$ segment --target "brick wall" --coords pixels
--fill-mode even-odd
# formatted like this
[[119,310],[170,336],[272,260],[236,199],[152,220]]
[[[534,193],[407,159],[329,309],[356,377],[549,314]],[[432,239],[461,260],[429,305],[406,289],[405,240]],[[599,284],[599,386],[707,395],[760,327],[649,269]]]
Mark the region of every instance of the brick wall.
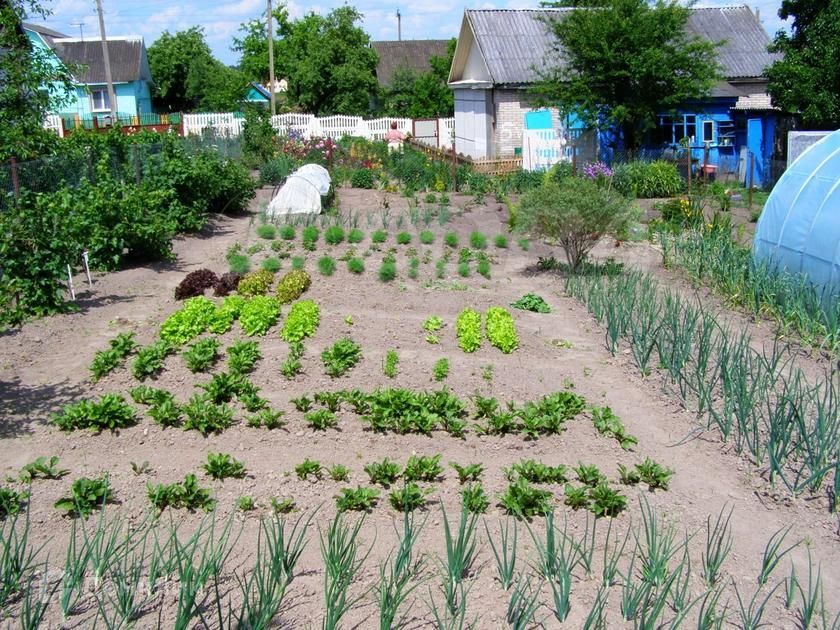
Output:
[[[527,94],[526,90],[506,89],[493,89],[493,100],[495,116],[494,143],[494,153],[496,157],[512,157],[515,153],[515,149],[521,148],[524,128],[524,117],[525,113],[534,109],[527,101]],[[559,114],[555,108],[551,108],[553,125],[557,128],[559,121]]]

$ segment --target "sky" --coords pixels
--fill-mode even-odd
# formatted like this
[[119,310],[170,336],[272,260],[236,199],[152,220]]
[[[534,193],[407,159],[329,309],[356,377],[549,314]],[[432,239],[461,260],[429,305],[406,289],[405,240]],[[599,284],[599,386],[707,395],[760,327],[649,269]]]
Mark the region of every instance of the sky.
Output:
[[[265,11],[267,0],[102,0],[107,36],[141,35],[149,47],[165,29],[172,33],[195,26],[203,27],[207,41],[217,58],[227,64],[236,64],[239,55],[230,48],[241,24],[261,17]],[[367,0],[350,1],[364,16],[363,26],[373,40],[397,40],[396,10],[402,14],[402,39],[445,39],[457,36],[464,8],[533,8],[538,6],[538,0],[486,0],[464,5],[445,0],[402,1],[378,2]],[[81,32],[85,38],[98,37],[99,32],[94,0],[47,0],[44,4],[52,10],[52,15],[38,22],[68,35],[78,37]],[[771,36],[786,24],[776,16],[781,0],[699,0],[695,7],[727,6],[745,4],[758,9],[763,25]],[[298,17],[310,11],[325,13],[346,3],[342,0],[319,0],[314,5],[297,0],[288,0],[286,5],[292,17]]]

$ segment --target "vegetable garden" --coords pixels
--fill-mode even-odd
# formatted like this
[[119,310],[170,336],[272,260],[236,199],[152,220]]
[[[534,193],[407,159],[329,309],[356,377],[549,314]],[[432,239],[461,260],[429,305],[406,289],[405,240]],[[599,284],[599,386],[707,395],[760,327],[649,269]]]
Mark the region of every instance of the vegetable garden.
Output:
[[[271,186],[258,189],[246,212],[223,215],[255,194],[246,170],[209,154],[187,159],[179,145],[164,143],[159,164],[137,185],[131,160],[117,163],[125,174],[22,200],[1,219],[20,225],[21,245],[41,230],[31,222],[53,226],[66,213],[88,221],[64,247],[86,246],[101,270],[93,290],[99,299],[80,311],[44,317],[3,333],[0,393],[5,417],[0,444],[6,479],[0,491],[0,608],[14,626],[141,627],[557,627],[839,627],[840,560],[838,514],[840,428],[833,315],[815,308],[807,287],[749,272],[720,217],[688,226],[678,217],[650,229],[669,266],[651,275],[638,269],[661,256],[646,243],[625,241],[632,213],[601,168],[588,180],[563,171],[490,178],[452,169],[412,151],[390,158],[382,146],[348,139],[338,144],[287,139],[257,163],[262,182],[277,182],[306,156],[330,165],[337,186],[333,208],[322,216],[266,224],[260,212]],[[566,226],[579,219],[568,209],[612,204],[610,217],[596,216],[605,240],[538,229],[558,197]],[[67,303],[44,266],[38,307],[18,301],[6,322],[67,309]],[[583,248],[576,264],[539,232]],[[620,185],[638,193],[641,166],[624,169]],[[124,268],[131,256],[172,262]],[[700,268],[708,250],[734,252]]]

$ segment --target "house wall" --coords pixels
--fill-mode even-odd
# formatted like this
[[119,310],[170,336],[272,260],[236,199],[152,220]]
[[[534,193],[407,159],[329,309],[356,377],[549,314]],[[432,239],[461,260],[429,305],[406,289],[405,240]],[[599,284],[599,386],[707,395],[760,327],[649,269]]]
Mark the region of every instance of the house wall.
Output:
[[493,113],[492,90],[478,89],[455,89],[454,93],[455,105],[455,147],[457,152],[475,158],[487,158],[493,155],[493,146],[492,125]]
[[[152,112],[149,87],[147,82],[134,81],[129,83],[120,83],[114,84],[114,90],[117,102],[117,114],[122,115],[134,116],[139,114]],[[90,116],[92,113],[90,91],[108,88],[105,84],[92,84],[76,87],[75,98],[72,102],[64,105],[59,109],[58,113],[64,115]],[[100,114],[107,114],[107,111],[96,111]]]
[[[493,104],[495,115],[494,142],[494,156],[499,158],[512,157],[521,151],[523,139],[525,114],[536,109],[527,102],[525,91],[520,89],[493,89]],[[565,127],[557,108],[550,108],[553,129],[564,129]]]
[[[50,113],[60,113],[62,107],[70,107],[75,101],[75,95],[72,89],[68,91],[62,82],[51,82],[47,88],[51,93]],[[40,55],[50,66],[53,70],[61,68],[63,65],[61,61],[58,57],[39,34],[28,29],[23,29],[29,39],[34,51]]]

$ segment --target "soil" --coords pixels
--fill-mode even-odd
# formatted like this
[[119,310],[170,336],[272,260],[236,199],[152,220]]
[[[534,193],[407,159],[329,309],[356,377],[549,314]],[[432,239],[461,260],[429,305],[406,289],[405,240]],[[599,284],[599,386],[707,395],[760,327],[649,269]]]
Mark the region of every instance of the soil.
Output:
[[[403,198],[378,192],[341,189],[340,212],[354,215],[367,238],[355,250],[369,252],[371,231],[381,228],[386,204],[390,212],[389,239],[381,251],[370,251],[363,276],[351,275],[342,261],[332,277],[318,275],[316,260],[327,252],[338,259],[352,246],[319,244],[316,252],[302,252],[299,235],[293,255],[304,255],[314,282],[306,295],[321,306],[321,323],[316,335],[305,344],[304,373],[288,381],[278,371],[289,350],[274,328],[260,340],[262,358],[250,377],[274,409],[285,410],[288,423],[282,430],[252,429],[242,423],[207,439],[196,432],[160,428],[145,414],[136,426],[113,433],[61,432],[49,424],[49,417],[65,403],[110,392],[125,393],[137,384],[125,366],[92,385],[87,368],[95,355],[118,333],[132,331],[142,345],[155,341],[161,322],[181,305],[173,297],[174,289],[188,271],[206,267],[220,273],[227,271],[225,253],[231,245],[263,243],[266,250],[253,256],[254,265],[273,252],[255,233],[257,214],[271,193],[263,189],[247,215],[216,218],[203,233],[177,240],[175,262],[95,275],[92,288],[76,277],[79,312],[34,321],[0,336],[0,466],[8,477],[37,457],[56,455],[71,474],[60,480],[37,480],[30,489],[31,538],[49,564],[53,582],[60,576],[72,523],[51,506],[68,491],[71,479],[108,474],[118,502],[105,513],[137,527],[147,518],[146,484],[176,482],[192,471],[217,499],[216,521],[232,517],[237,532],[221,584],[224,608],[242,600],[234,573],[241,577],[253,566],[261,517],[269,517],[271,497],[294,497],[301,514],[314,514],[306,548],[276,622],[278,627],[300,628],[320,625],[324,607],[324,574],[318,537],[336,513],[333,497],[345,483],[298,480],[292,469],[306,457],[351,468],[350,485],[370,485],[362,466],[387,457],[403,463],[410,454],[442,454],[442,462],[483,463],[483,487],[493,499],[506,488],[505,468],[526,457],[552,464],[595,464],[615,482],[618,464],[633,465],[649,457],[676,472],[667,491],[620,486],[628,498],[628,510],[615,519],[599,519],[592,576],[576,568],[567,627],[582,627],[598,591],[603,543],[611,521],[611,541],[633,531],[641,537],[641,506],[646,500],[676,532],[677,544],[686,543],[692,565],[689,602],[704,593],[701,565],[707,520],[732,507],[732,550],[723,569],[730,621],[739,624],[734,584],[745,601],[753,595],[766,543],[780,528],[792,527],[788,541],[807,540],[781,562],[762,596],[796,565],[797,575],[807,584],[809,554],[820,566],[827,616],[840,609],[840,529],[825,497],[794,498],[768,484],[755,467],[712,434],[699,431],[694,414],[680,407],[657,376],[642,379],[626,356],[612,357],[604,347],[604,334],[582,305],[564,295],[557,277],[532,273],[537,257],[561,254],[535,241],[526,253],[511,238],[508,249],[494,248],[492,237],[505,231],[506,212],[498,205],[472,206],[467,198],[452,198],[454,217],[442,228],[433,219],[434,245],[421,246]],[[312,432],[289,401],[301,395],[326,390],[389,387],[437,389],[430,372],[442,356],[450,359],[450,374],[443,384],[464,400],[475,392],[518,403],[571,387],[591,404],[609,405],[639,442],[629,451],[596,432],[586,412],[568,423],[565,433],[536,440],[469,434],[462,441],[439,431],[432,436],[371,434],[350,411],[340,411],[340,431]],[[423,582],[408,600],[417,600],[407,613],[407,627],[429,627],[433,620],[428,601],[442,605],[438,558],[445,557],[442,506],[451,521],[458,519],[460,486],[449,468],[441,481],[423,485],[432,491],[417,520],[426,522],[417,544],[426,558]],[[378,582],[379,566],[394,550],[402,517],[389,506],[385,489],[378,506],[366,517],[361,532],[365,561],[350,590],[362,597],[344,618],[343,628],[378,626],[377,594],[364,592]],[[507,356],[485,342],[475,354],[461,352],[454,333],[456,315],[466,306],[482,311],[493,305],[507,305],[530,291],[544,296],[553,312],[542,315],[513,309],[520,347]],[[479,554],[466,579],[468,616],[481,628],[504,627],[509,596],[500,585],[484,526],[478,526]],[[456,230],[464,247],[473,229],[489,235],[493,278],[457,276],[457,252],[443,280],[435,280],[434,263],[444,252],[443,233]],[[363,360],[343,378],[325,376],[320,351],[346,334],[362,346]],[[151,385],[169,390],[183,403],[209,375],[191,373],[176,354]],[[617,248],[605,241],[595,253],[614,256],[676,282],[647,243],[629,243]],[[145,605],[136,627],[172,627],[178,588],[171,582]],[[246,464],[246,478],[212,481],[200,469],[209,451],[229,453]],[[97,615],[96,597],[88,592],[76,613],[63,623],[55,595],[45,617],[49,627],[91,627]],[[563,506],[561,486],[545,486],[556,494],[557,522],[580,540],[592,518]],[[771,597],[764,620],[776,628],[797,627],[796,602],[789,611],[783,607],[783,587]],[[532,535],[519,525],[519,570],[531,574],[535,549]],[[375,276],[383,253],[397,247],[398,279],[386,285]],[[162,522],[180,524],[184,533],[194,531],[207,515],[168,511]],[[624,627],[619,610],[623,589],[617,584],[609,589],[607,627]],[[408,279],[406,248],[432,252],[416,280]],[[421,322],[435,314],[445,321],[438,345],[427,344]],[[542,583],[538,620],[555,627],[549,586]],[[382,375],[382,363],[387,350],[396,350],[400,358],[395,380]],[[506,517],[494,505],[484,521],[494,537]],[[254,512],[238,513],[235,502],[240,495],[253,495],[258,507]],[[204,594],[208,627],[216,627],[212,589]],[[244,337],[237,325],[221,338],[223,348]],[[394,235],[402,229],[414,235],[410,246],[396,246]],[[635,535],[631,533],[621,570],[627,572]],[[543,536],[544,520],[533,520],[533,536]],[[148,462],[148,471],[136,475],[130,463]],[[14,603],[5,613],[14,619],[21,607]],[[212,372],[226,369],[222,359]]]

